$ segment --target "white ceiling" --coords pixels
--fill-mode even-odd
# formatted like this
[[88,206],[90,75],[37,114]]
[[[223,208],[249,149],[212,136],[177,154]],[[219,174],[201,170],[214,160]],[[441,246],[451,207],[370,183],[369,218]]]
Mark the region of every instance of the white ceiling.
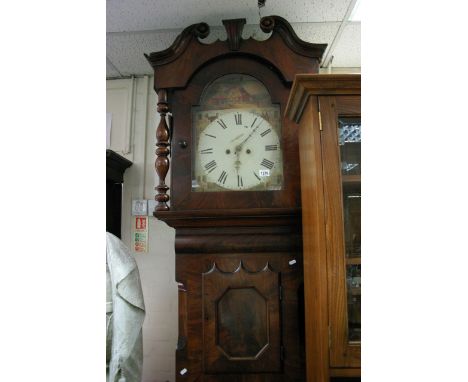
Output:
[[[226,19],[245,18],[247,23],[243,33],[244,39],[253,36],[258,39],[265,38],[259,27],[259,11],[256,0],[107,0],[107,77],[152,74],[152,69],[142,54],[165,49],[170,46],[178,34],[186,27],[194,23],[205,22],[212,26],[211,35],[203,41],[211,42],[218,38],[225,40],[226,36],[221,20]],[[360,66],[360,22],[348,22],[348,18],[355,0],[266,0],[266,6],[260,9],[260,16],[278,15],[289,21],[300,38],[306,41],[317,43],[325,43],[329,45],[325,54],[326,58],[333,56],[332,67],[356,68]]]

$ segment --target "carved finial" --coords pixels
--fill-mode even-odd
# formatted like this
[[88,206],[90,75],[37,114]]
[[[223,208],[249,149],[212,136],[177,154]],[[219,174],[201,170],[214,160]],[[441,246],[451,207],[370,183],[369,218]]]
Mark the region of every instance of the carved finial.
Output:
[[287,20],[279,16],[271,15],[273,16],[266,16],[261,18],[260,23],[261,30],[265,33],[278,33],[289,48],[298,54],[303,55],[308,57],[321,58],[326,48],[327,44],[316,44],[303,41],[297,35],[292,27]]
[[222,20],[223,24],[225,27],[227,34],[227,39],[229,46],[230,50],[235,51],[239,50],[241,41],[243,28],[246,22],[246,19],[234,19],[230,20]]
[[270,16],[266,16],[260,19],[260,26],[261,30],[265,33],[269,33],[270,32],[274,29],[275,25],[275,22],[274,17]]
[[207,37],[209,35],[210,31],[209,25],[206,23],[202,22],[202,23],[197,24],[195,28],[193,33],[199,38],[203,39]]

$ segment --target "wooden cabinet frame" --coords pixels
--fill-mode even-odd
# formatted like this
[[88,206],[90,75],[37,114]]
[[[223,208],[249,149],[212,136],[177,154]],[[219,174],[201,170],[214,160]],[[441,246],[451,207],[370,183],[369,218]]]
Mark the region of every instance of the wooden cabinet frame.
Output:
[[301,169],[301,182],[303,237],[304,287],[305,298],[307,382],[327,382],[331,376],[360,376],[360,345],[348,346],[346,338],[346,295],[342,204],[341,193],[331,192],[341,186],[341,181],[339,152],[330,148],[337,145],[336,126],[337,115],[356,115],[356,111],[360,106],[360,75],[297,75],[292,88],[285,116],[299,124],[299,146]]
[[328,302],[330,337],[329,341],[330,349],[330,368],[355,368],[360,367],[360,343],[350,344],[347,339],[348,335],[346,293],[346,265],[344,255],[345,251],[343,215],[343,194],[335,191],[342,189],[342,178],[341,171],[336,171],[342,167],[338,145],[338,128],[337,124],[338,118],[343,116],[350,117],[360,116],[360,96],[343,96],[318,96],[321,113],[322,127],[321,135],[322,139],[322,156],[325,214],[328,286]]

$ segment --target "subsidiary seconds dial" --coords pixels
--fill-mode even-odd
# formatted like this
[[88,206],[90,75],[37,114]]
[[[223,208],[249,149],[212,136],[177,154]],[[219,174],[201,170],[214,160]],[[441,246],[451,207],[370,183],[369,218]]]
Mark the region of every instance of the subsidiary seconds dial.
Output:
[[208,183],[214,183],[220,187],[229,190],[248,190],[254,188],[258,189],[262,183],[268,183],[269,179],[281,168],[280,141],[275,130],[267,120],[256,114],[242,110],[222,114],[208,125],[200,135],[196,155],[198,161],[204,177]]

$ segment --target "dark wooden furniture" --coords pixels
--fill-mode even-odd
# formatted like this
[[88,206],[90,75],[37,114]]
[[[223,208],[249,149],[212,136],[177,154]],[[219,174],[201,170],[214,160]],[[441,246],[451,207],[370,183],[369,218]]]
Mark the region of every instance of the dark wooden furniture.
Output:
[[291,93],[286,110],[287,117],[299,124],[299,144],[301,171],[301,179],[305,300],[307,373],[309,382],[326,382],[331,377],[360,377],[360,157],[360,75],[297,75]]
[[132,162],[123,157],[111,150],[107,149],[106,152],[106,231],[111,233],[120,238],[121,236],[121,222],[122,200],[122,193],[123,175],[126,169],[132,165]]
[[[284,183],[281,189],[266,191],[193,192],[192,178],[196,143],[192,127],[192,107],[198,104],[206,87],[218,78],[232,74],[253,76],[265,86],[274,104],[279,105],[282,115],[295,73],[300,72],[316,73],[326,45],[308,43],[299,39],[286,21],[276,16],[261,18],[261,29],[272,34],[266,41],[242,40],[241,34],[245,19],[223,21],[228,40],[205,44],[199,41],[210,33],[206,23],[195,24],[185,29],[167,50],[146,55],[155,72],[154,87],[158,95],[158,109],[161,119],[156,131],[156,171],[159,177],[154,215],[176,228],[176,279],[179,283],[179,342],[176,354],[176,375],[178,381],[305,381],[302,300],[302,256],[299,161],[297,129],[292,122],[281,117],[281,145],[283,152]],[[164,182],[171,165],[171,190]]]

